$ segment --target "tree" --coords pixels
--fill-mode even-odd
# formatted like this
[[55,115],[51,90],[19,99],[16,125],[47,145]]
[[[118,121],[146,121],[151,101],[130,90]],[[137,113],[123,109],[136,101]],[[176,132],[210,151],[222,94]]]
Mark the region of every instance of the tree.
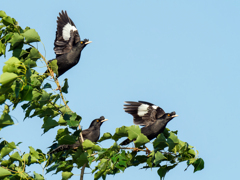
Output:
[[[129,127],[124,126],[116,129],[115,134],[105,133],[96,144],[88,140],[81,142],[81,128],[80,124],[81,120],[81,116],[71,110],[63,96],[63,93],[68,93],[69,84],[66,78],[63,88],[59,86],[58,80],[54,75],[58,67],[55,60],[48,64],[44,56],[31,44],[34,42],[40,42],[40,38],[38,34],[35,30],[28,27],[22,29],[14,18],[8,17],[4,11],[0,11],[0,56],[6,55],[6,49],[12,52],[12,57],[6,61],[0,79],[0,104],[5,107],[0,119],[0,130],[3,128],[10,128],[14,122],[11,117],[10,113],[20,105],[25,114],[25,118],[38,117],[43,120],[42,128],[45,133],[57,126],[64,126],[64,128],[59,129],[55,139],[59,145],[64,144],[73,144],[78,139],[81,145],[77,150],[70,150],[53,154],[49,154],[40,149],[35,149],[30,146],[28,153],[21,153],[17,147],[20,143],[10,142],[1,139],[0,144],[0,179],[8,180],[23,179],[44,179],[44,176],[36,172],[30,173],[26,172],[26,166],[30,166],[35,163],[40,164],[45,164],[44,168],[47,173],[54,171],[57,173],[61,171],[63,179],[69,179],[74,174],[71,172],[74,167],[81,169],[81,179],[83,179],[84,171],[85,167],[90,167],[93,161],[97,163],[92,172],[95,179],[104,178],[110,174],[116,174],[132,166],[142,166],[143,169],[152,168],[158,168],[158,173],[161,179],[165,177],[166,173],[175,167],[181,162],[187,162],[187,167],[191,165],[194,167],[194,172],[204,169],[204,162],[187,142],[180,141],[177,136],[177,131],[170,131],[167,127],[152,143],[153,147],[149,154],[141,153],[146,151],[145,144],[150,142],[141,132],[139,127],[134,125]],[[51,73],[58,90],[54,90],[54,84],[45,83],[44,80],[48,77],[46,74],[40,75],[35,69],[37,61],[43,60]],[[123,137],[127,137],[131,140],[134,139],[135,148],[128,148],[119,146],[118,140]],[[111,147],[103,148],[97,144],[108,139],[115,141]],[[70,133],[70,129],[74,129],[74,133]],[[51,93],[47,92],[51,89]]]

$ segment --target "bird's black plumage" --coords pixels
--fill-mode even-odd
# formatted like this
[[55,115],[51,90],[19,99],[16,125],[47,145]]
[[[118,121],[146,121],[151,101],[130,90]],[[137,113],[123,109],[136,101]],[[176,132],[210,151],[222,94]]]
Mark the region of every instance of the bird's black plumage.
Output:
[[[104,116],[99,117],[101,118],[95,119],[93,120],[90,125],[89,128],[82,131],[82,135],[84,140],[86,140],[87,139],[92,141],[93,142],[97,142],[98,138],[99,140],[100,132],[100,126],[101,126],[103,122],[107,121]],[[50,154],[61,151],[71,149],[77,149],[80,145],[79,141],[77,139],[76,143],[72,144],[69,144],[61,145],[55,149],[50,152]]]
[[[83,39],[85,40],[81,41],[80,36],[76,27],[72,20],[69,17],[66,11],[62,11],[57,18],[57,27],[56,36],[54,44],[54,51],[56,55],[56,57],[58,68],[58,76],[60,76],[78,63],[81,55],[81,52],[87,44],[91,43],[92,42],[87,39]],[[47,69],[46,74],[48,71]]]
[[[148,137],[149,140],[151,140],[158,136],[158,134],[162,133],[164,130],[168,122],[172,120],[174,117],[178,116],[174,111],[170,113],[165,113],[163,109],[151,103],[143,101],[135,102],[131,101],[127,101],[124,107],[125,112],[129,113],[130,114],[134,117],[134,124],[141,125],[145,127],[141,128],[141,133]],[[131,142],[128,138],[121,143],[119,144],[122,145],[126,145],[130,143]]]

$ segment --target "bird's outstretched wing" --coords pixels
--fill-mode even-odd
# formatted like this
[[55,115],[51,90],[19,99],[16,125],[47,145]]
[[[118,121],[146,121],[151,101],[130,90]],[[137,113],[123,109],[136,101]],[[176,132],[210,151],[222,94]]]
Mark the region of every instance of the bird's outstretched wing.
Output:
[[54,49],[56,56],[57,57],[63,54],[70,52],[70,51],[75,44],[80,41],[80,37],[77,29],[75,25],[71,19],[68,16],[67,12],[62,11],[57,18],[57,27],[56,36],[54,44]]
[[158,106],[155,105],[151,103],[143,101],[136,102],[130,101],[126,101],[124,107],[125,112],[129,113],[130,114],[134,117],[134,124],[138,125],[147,126],[148,126],[156,121],[156,119],[160,118],[161,117],[165,114],[164,110]]

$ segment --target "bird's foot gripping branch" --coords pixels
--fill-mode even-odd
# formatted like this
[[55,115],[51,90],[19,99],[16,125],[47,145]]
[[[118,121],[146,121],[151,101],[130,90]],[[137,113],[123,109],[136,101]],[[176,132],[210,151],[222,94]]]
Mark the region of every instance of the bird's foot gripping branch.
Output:
[[[42,125],[43,133],[48,133],[48,131],[55,127],[62,127],[57,131],[56,139],[59,145],[70,145],[72,148],[54,153],[47,153],[45,148],[39,150],[29,145],[29,152],[21,152],[18,147],[19,143],[12,142],[8,142],[6,137],[0,138],[0,179],[45,179],[43,174],[55,171],[55,173],[62,172],[62,179],[68,179],[73,175],[72,170],[76,168],[82,169],[82,176],[84,173],[84,168],[90,167],[93,162],[97,163],[92,172],[95,179],[104,178],[108,175],[119,173],[132,166],[140,166],[145,169],[150,168],[158,168],[158,173],[160,177],[164,177],[167,172],[172,169],[179,163],[183,161],[187,163],[187,167],[191,165],[194,167],[194,172],[201,170],[205,166],[203,161],[188,143],[179,140],[175,132],[171,132],[167,129],[162,133],[157,136],[155,140],[151,144],[145,135],[141,134],[141,130],[138,126],[134,126],[117,128],[115,134],[104,133],[97,143],[112,140],[114,144],[110,147],[102,148],[97,144],[89,140],[85,140],[82,144],[76,145],[76,141],[79,137],[80,130],[77,129],[82,118],[76,113],[71,111],[61,93],[68,93],[68,83],[66,78],[64,84],[59,91],[55,91],[56,85],[47,80],[46,74],[40,75],[37,71],[37,63],[42,60],[46,62],[43,56],[39,53],[38,49],[33,46],[32,42],[40,42],[40,37],[36,31],[28,27],[22,29],[14,18],[8,17],[4,11],[0,11],[0,56],[2,60],[9,55],[8,50],[12,53],[10,58],[6,61],[0,79],[0,104],[4,109],[0,118],[0,130],[7,127],[11,132],[11,125],[15,123],[10,113],[20,106],[24,111],[25,118],[34,118],[42,119]],[[130,141],[134,140],[134,147],[130,147],[120,146],[118,142],[121,137],[127,137]],[[38,164],[44,169],[37,172],[29,172],[26,168],[34,164]],[[51,69],[58,68],[56,61],[51,61]],[[145,145],[151,150],[147,156]],[[70,133],[70,129],[74,130],[74,133]],[[133,150],[138,147],[138,151]],[[49,67],[47,63],[45,67]],[[84,137],[84,130],[82,132]]]

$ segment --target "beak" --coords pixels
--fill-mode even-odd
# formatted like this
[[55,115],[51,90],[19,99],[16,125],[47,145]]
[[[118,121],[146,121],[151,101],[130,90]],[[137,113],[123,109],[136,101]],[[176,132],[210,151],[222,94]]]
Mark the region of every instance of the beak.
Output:
[[85,44],[88,44],[93,42],[91,41],[87,41],[89,42],[85,42]]
[[177,117],[179,115],[175,114],[177,115],[173,115],[170,117]]
[[105,119],[100,122],[104,122],[108,120],[109,119]]

